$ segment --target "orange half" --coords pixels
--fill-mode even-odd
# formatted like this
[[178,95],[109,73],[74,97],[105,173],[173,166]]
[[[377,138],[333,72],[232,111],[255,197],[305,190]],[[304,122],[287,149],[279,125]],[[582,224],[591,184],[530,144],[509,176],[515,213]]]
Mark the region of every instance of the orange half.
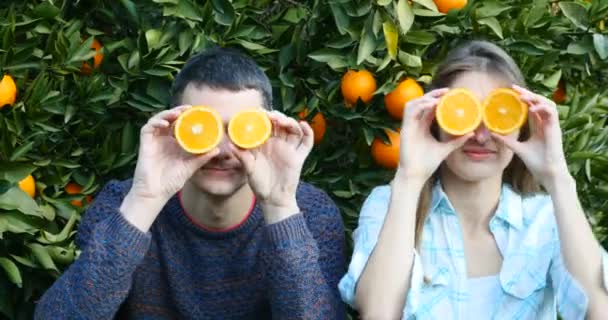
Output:
[[486,98],[484,105],[483,121],[487,128],[496,133],[504,135],[508,134],[522,127],[527,119],[528,108],[525,102],[520,99],[520,94],[511,89],[502,88],[494,91]]
[[190,153],[197,154],[207,153],[217,147],[223,138],[223,123],[220,115],[215,110],[202,106],[197,106],[188,109],[181,114],[175,122],[174,133],[176,139],[183,149]]
[[436,119],[440,127],[449,134],[458,136],[466,134],[476,129],[480,124],[482,120],[482,107],[478,100],[472,92],[466,89],[457,88],[459,89],[453,89],[446,93],[441,99],[436,109]]
[[228,134],[232,142],[239,147],[243,149],[248,149],[255,148],[265,143],[270,137],[272,129],[272,124],[265,111],[258,109],[248,109],[239,112],[232,117],[228,125]]

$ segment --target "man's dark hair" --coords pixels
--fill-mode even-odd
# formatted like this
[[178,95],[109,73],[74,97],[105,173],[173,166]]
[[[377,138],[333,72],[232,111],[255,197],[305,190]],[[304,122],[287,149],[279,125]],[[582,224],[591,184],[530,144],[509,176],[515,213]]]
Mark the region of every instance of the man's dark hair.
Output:
[[206,86],[213,89],[221,89],[233,91],[237,91],[249,89],[256,89],[262,96],[264,105],[263,107],[267,109],[272,109],[272,88],[269,80],[266,75],[253,59],[233,49],[222,48],[216,47],[200,53],[190,58],[186,63],[182,69],[177,75],[172,88],[172,106],[176,106],[180,104],[184,90],[191,83],[198,87]]

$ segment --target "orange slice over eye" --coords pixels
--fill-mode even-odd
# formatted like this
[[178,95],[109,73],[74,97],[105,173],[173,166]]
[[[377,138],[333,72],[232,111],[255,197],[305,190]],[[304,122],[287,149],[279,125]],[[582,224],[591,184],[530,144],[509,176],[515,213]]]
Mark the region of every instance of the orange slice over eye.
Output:
[[220,115],[214,110],[210,108],[202,106],[195,106],[184,111],[178,118],[175,123],[174,132],[175,138],[183,149],[190,153],[197,154],[207,153],[217,147],[223,138],[223,123]]
[[470,90],[458,88],[449,91],[442,97],[436,108],[436,119],[440,127],[446,132],[452,135],[459,136],[464,135],[476,129],[482,121],[482,107],[475,95]]
[[270,137],[272,130],[272,124],[266,112],[260,109],[247,109],[239,112],[232,117],[228,125],[228,134],[232,142],[239,147],[243,149],[248,149],[255,148],[265,143]]
[[486,98],[484,105],[483,121],[488,129],[496,133],[504,135],[508,134],[522,127],[527,120],[528,110],[528,106],[520,98],[519,93],[511,89],[502,88],[494,91]]

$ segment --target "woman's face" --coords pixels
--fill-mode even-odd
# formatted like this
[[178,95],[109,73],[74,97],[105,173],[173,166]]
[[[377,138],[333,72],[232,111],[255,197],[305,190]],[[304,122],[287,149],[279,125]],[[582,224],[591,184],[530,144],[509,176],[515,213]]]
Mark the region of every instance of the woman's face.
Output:
[[[445,167],[460,179],[470,182],[475,182],[493,177],[500,176],[511,161],[514,155],[512,150],[494,139],[483,123],[474,131],[474,136],[467,141],[462,147],[452,152],[445,160]],[[473,92],[481,102],[495,89],[499,88],[510,87],[511,83],[499,77],[489,74],[481,72],[467,72],[456,78],[450,87],[455,88],[465,88]],[[439,141],[447,141],[453,138],[452,136],[440,129],[439,136]],[[518,130],[508,135],[517,138],[521,132]]]

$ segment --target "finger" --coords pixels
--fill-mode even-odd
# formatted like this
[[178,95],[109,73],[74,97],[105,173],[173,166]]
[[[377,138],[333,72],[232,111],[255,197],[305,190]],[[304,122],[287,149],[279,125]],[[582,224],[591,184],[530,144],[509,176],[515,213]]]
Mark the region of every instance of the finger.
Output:
[[288,143],[294,145],[296,148],[301,142],[303,134],[302,130],[300,126],[296,120],[281,113],[279,119],[279,124],[283,129],[285,133],[285,139]]
[[442,96],[446,93],[449,92],[450,88],[438,88],[440,89],[435,89],[424,95],[427,96],[435,98],[438,98]]
[[306,121],[300,121],[300,123],[299,124],[303,133],[302,142],[298,148],[299,150],[302,149],[307,152],[307,153],[311,151],[314,145],[314,132],[310,126]]
[[496,140],[502,143],[512,150],[518,155],[522,153],[523,149],[523,143],[517,140],[515,137],[511,136],[505,136],[492,132],[491,133],[491,134],[495,140]]
[[287,134],[286,139],[287,142],[295,147],[299,146],[302,140],[303,132],[301,127],[296,120],[290,117],[284,116],[281,123],[284,127]]
[[143,126],[141,130],[141,134],[149,134],[154,133],[159,129],[164,129],[169,128],[170,124],[167,120],[161,119],[156,119],[152,118]]
[[285,129],[285,126],[286,116],[277,111],[272,111],[268,113],[269,119],[271,120],[273,127],[273,132],[275,137],[285,140],[287,137],[288,133]]
[[241,163],[245,169],[246,172],[249,176],[253,172],[255,164],[255,157],[252,151],[252,150],[245,149],[241,149],[232,144],[230,144],[230,148],[233,152],[236,157]]
[[521,86],[514,84],[513,83],[512,88],[517,92],[521,94],[519,95],[530,95],[532,96],[536,95],[536,94],[529,90]]
[[409,120],[418,120],[423,118],[424,114],[430,109],[432,109],[437,105],[438,99],[429,99],[418,102],[415,104],[406,108],[405,107],[405,112],[404,121]]
[[431,108],[429,108],[424,117],[424,121],[426,126],[430,127],[430,126],[435,119],[436,115],[436,105],[432,105],[434,106]]
[[208,163],[211,159],[218,155],[220,151],[219,150],[218,148],[214,148],[214,149],[206,153],[192,156],[191,158],[187,160],[187,164],[193,172],[194,171]]
[[150,120],[155,119],[161,119],[169,121],[170,123],[175,121],[179,116],[182,113],[189,108],[192,106],[186,105],[183,106],[180,106],[172,109],[166,110],[163,111],[157,114],[150,118]]

